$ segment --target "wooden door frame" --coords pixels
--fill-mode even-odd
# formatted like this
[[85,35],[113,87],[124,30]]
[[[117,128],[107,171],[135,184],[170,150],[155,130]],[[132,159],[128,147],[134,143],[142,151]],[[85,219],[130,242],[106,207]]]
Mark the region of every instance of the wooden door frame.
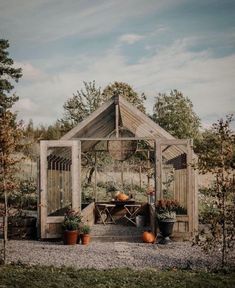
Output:
[[187,186],[187,215],[183,216],[184,219],[187,219],[189,232],[192,236],[197,229],[198,225],[198,221],[197,216],[198,218],[197,207],[197,190],[196,177],[196,173],[191,165],[193,160],[193,143],[191,139],[155,139],[155,143],[154,147],[155,151],[155,196],[156,202],[163,197],[162,192],[162,151],[161,146],[166,145],[174,145],[172,146],[185,145],[185,152],[187,156],[187,166],[186,170],[187,172],[186,176]]
[[39,210],[39,234],[42,239],[48,238],[48,234],[50,234],[50,231],[48,231],[47,227],[49,223],[58,223],[62,222],[63,217],[59,216],[51,216],[51,217],[47,215],[47,178],[48,164],[47,160],[48,148],[65,147],[70,147],[72,151],[72,164],[71,168],[72,182],[72,209],[77,210],[81,212],[81,150],[81,141],[76,139],[77,140],[52,140],[46,141],[44,140],[40,141],[40,175],[39,204],[38,202]]

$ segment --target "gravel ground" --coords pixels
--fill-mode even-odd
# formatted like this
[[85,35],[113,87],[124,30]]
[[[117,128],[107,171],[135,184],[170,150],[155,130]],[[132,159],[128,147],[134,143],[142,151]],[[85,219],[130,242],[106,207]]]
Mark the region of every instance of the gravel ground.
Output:
[[167,245],[148,244],[140,243],[114,242],[92,242],[87,246],[80,245],[68,246],[64,245],[60,242],[21,241],[15,240],[8,241],[8,262],[23,263],[33,265],[37,264],[49,266],[49,265],[58,266],[72,266],[76,268],[89,268],[104,269],[122,267],[136,268],[140,269],[149,267],[158,269],[167,268],[185,268],[198,269],[208,267],[216,267],[219,258],[214,254],[213,258],[204,255],[200,248],[196,246],[192,247],[190,242],[172,242]]

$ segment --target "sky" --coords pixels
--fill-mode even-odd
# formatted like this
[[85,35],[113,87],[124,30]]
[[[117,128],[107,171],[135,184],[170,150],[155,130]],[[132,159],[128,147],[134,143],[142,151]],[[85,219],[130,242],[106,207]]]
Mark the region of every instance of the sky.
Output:
[[15,91],[20,98],[15,107],[18,112],[19,118],[27,122],[31,118],[36,125],[40,124],[51,125],[63,115],[63,104],[83,87],[83,81],[96,81],[97,86],[102,88],[115,81],[121,81],[130,84],[135,91],[146,94],[147,98],[145,105],[151,114],[158,93],[168,93],[173,89],[178,89],[192,101],[195,111],[201,119],[203,126],[207,128],[214,122],[229,113],[235,113],[235,0],[95,0],[0,0],[0,38],[8,39],[10,43],[10,56],[14,59],[16,67],[23,67],[23,76],[15,86]]

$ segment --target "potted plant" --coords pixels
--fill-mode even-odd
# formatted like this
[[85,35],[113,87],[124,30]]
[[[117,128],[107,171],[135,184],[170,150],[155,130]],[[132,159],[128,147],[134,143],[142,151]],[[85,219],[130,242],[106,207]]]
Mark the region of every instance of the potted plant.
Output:
[[157,202],[156,209],[156,215],[158,227],[160,231],[162,238],[159,242],[161,244],[167,244],[170,240],[169,236],[172,234],[173,230],[174,223],[176,222],[176,212],[179,206],[180,206],[178,202],[175,200],[160,200]]
[[83,225],[81,228],[81,240],[83,245],[86,245],[90,243],[90,233],[91,229],[89,225]]
[[70,209],[65,213],[64,218],[64,220],[62,225],[64,229],[64,243],[68,245],[73,245],[77,243],[77,239],[78,235],[79,225],[81,222],[82,217],[80,213],[75,211],[71,209]]

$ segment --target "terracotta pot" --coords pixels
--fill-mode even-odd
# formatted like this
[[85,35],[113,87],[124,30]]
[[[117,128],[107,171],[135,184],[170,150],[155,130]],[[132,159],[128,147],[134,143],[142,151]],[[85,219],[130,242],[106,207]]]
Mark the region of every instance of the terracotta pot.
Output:
[[90,234],[82,234],[81,236],[83,246],[84,245],[88,245],[90,242]]
[[156,239],[155,234],[150,231],[145,231],[142,236],[143,242],[146,243],[154,243]]
[[78,231],[77,230],[71,231],[65,230],[64,233],[64,244],[69,245],[73,245],[77,244]]

